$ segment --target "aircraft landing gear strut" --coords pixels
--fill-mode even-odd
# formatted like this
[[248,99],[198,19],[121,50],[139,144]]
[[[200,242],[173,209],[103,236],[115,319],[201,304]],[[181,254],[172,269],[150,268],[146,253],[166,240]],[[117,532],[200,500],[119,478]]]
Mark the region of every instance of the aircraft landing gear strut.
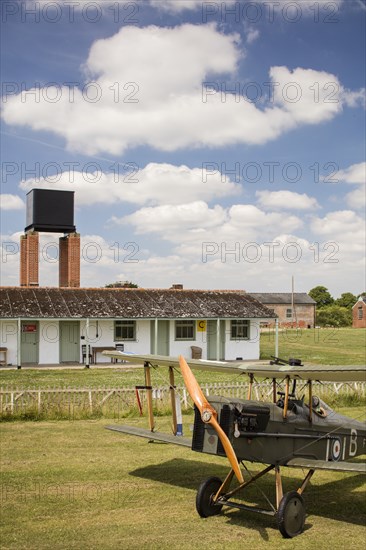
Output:
[[[301,485],[297,491],[291,491],[283,494],[280,467],[275,465],[270,465],[255,475],[251,475],[247,468],[245,468],[250,476],[248,480],[229,491],[230,485],[235,472],[231,470],[223,482],[218,477],[211,477],[202,482],[198,490],[196,498],[196,508],[199,515],[205,518],[219,514],[223,506],[231,507],[247,511],[259,513],[276,517],[279,530],[284,538],[292,538],[302,533],[304,529],[306,514],[302,495],[315,470],[309,470]],[[229,500],[240,491],[273,469],[275,470],[276,493],[276,507],[270,502],[268,498],[264,495],[271,509],[264,509],[244,504],[240,502]]]

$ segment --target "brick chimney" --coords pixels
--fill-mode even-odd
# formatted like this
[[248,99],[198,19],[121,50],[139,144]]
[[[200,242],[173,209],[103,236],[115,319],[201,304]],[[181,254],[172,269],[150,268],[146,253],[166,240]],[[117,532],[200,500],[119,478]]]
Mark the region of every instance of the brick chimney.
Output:
[[20,236],[20,286],[27,287],[39,287],[39,232],[31,231]]
[[80,233],[71,233],[59,239],[59,287],[65,287],[80,288]]

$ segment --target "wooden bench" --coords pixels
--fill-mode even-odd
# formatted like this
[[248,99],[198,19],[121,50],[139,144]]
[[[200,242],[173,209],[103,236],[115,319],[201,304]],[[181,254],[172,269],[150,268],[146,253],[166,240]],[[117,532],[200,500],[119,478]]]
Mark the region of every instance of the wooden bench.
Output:
[[7,359],[7,354],[8,348],[6,347],[0,347],[0,365],[4,365],[6,366],[8,364]]

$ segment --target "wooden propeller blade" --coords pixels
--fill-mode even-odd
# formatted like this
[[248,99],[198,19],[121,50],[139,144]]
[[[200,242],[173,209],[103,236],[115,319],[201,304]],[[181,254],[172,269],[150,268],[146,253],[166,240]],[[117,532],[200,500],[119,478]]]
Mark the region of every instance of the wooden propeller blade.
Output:
[[[240,484],[244,482],[244,481],[236,455],[230,441],[225,433],[222,429],[217,420],[217,414],[215,410],[207,400],[189,366],[183,356],[179,356],[179,363],[185,384],[192,399],[200,412],[202,420],[206,423],[210,424],[216,431],[225,451],[226,455],[237,478]],[[210,413],[208,420],[204,421],[203,414],[203,413]]]

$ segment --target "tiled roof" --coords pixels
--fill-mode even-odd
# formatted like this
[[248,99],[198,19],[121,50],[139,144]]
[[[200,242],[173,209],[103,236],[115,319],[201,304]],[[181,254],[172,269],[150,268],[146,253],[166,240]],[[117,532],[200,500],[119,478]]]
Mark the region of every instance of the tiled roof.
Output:
[[88,318],[197,318],[274,318],[273,312],[244,291],[147,289],[111,289],[107,288],[95,289],[80,288],[76,289],[62,288],[40,288],[0,287],[0,318],[62,318],[67,319]]
[[[292,304],[292,293],[250,293],[250,295],[259,301],[263,304],[271,305]],[[316,302],[306,293],[294,293],[294,304],[316,304]]]

